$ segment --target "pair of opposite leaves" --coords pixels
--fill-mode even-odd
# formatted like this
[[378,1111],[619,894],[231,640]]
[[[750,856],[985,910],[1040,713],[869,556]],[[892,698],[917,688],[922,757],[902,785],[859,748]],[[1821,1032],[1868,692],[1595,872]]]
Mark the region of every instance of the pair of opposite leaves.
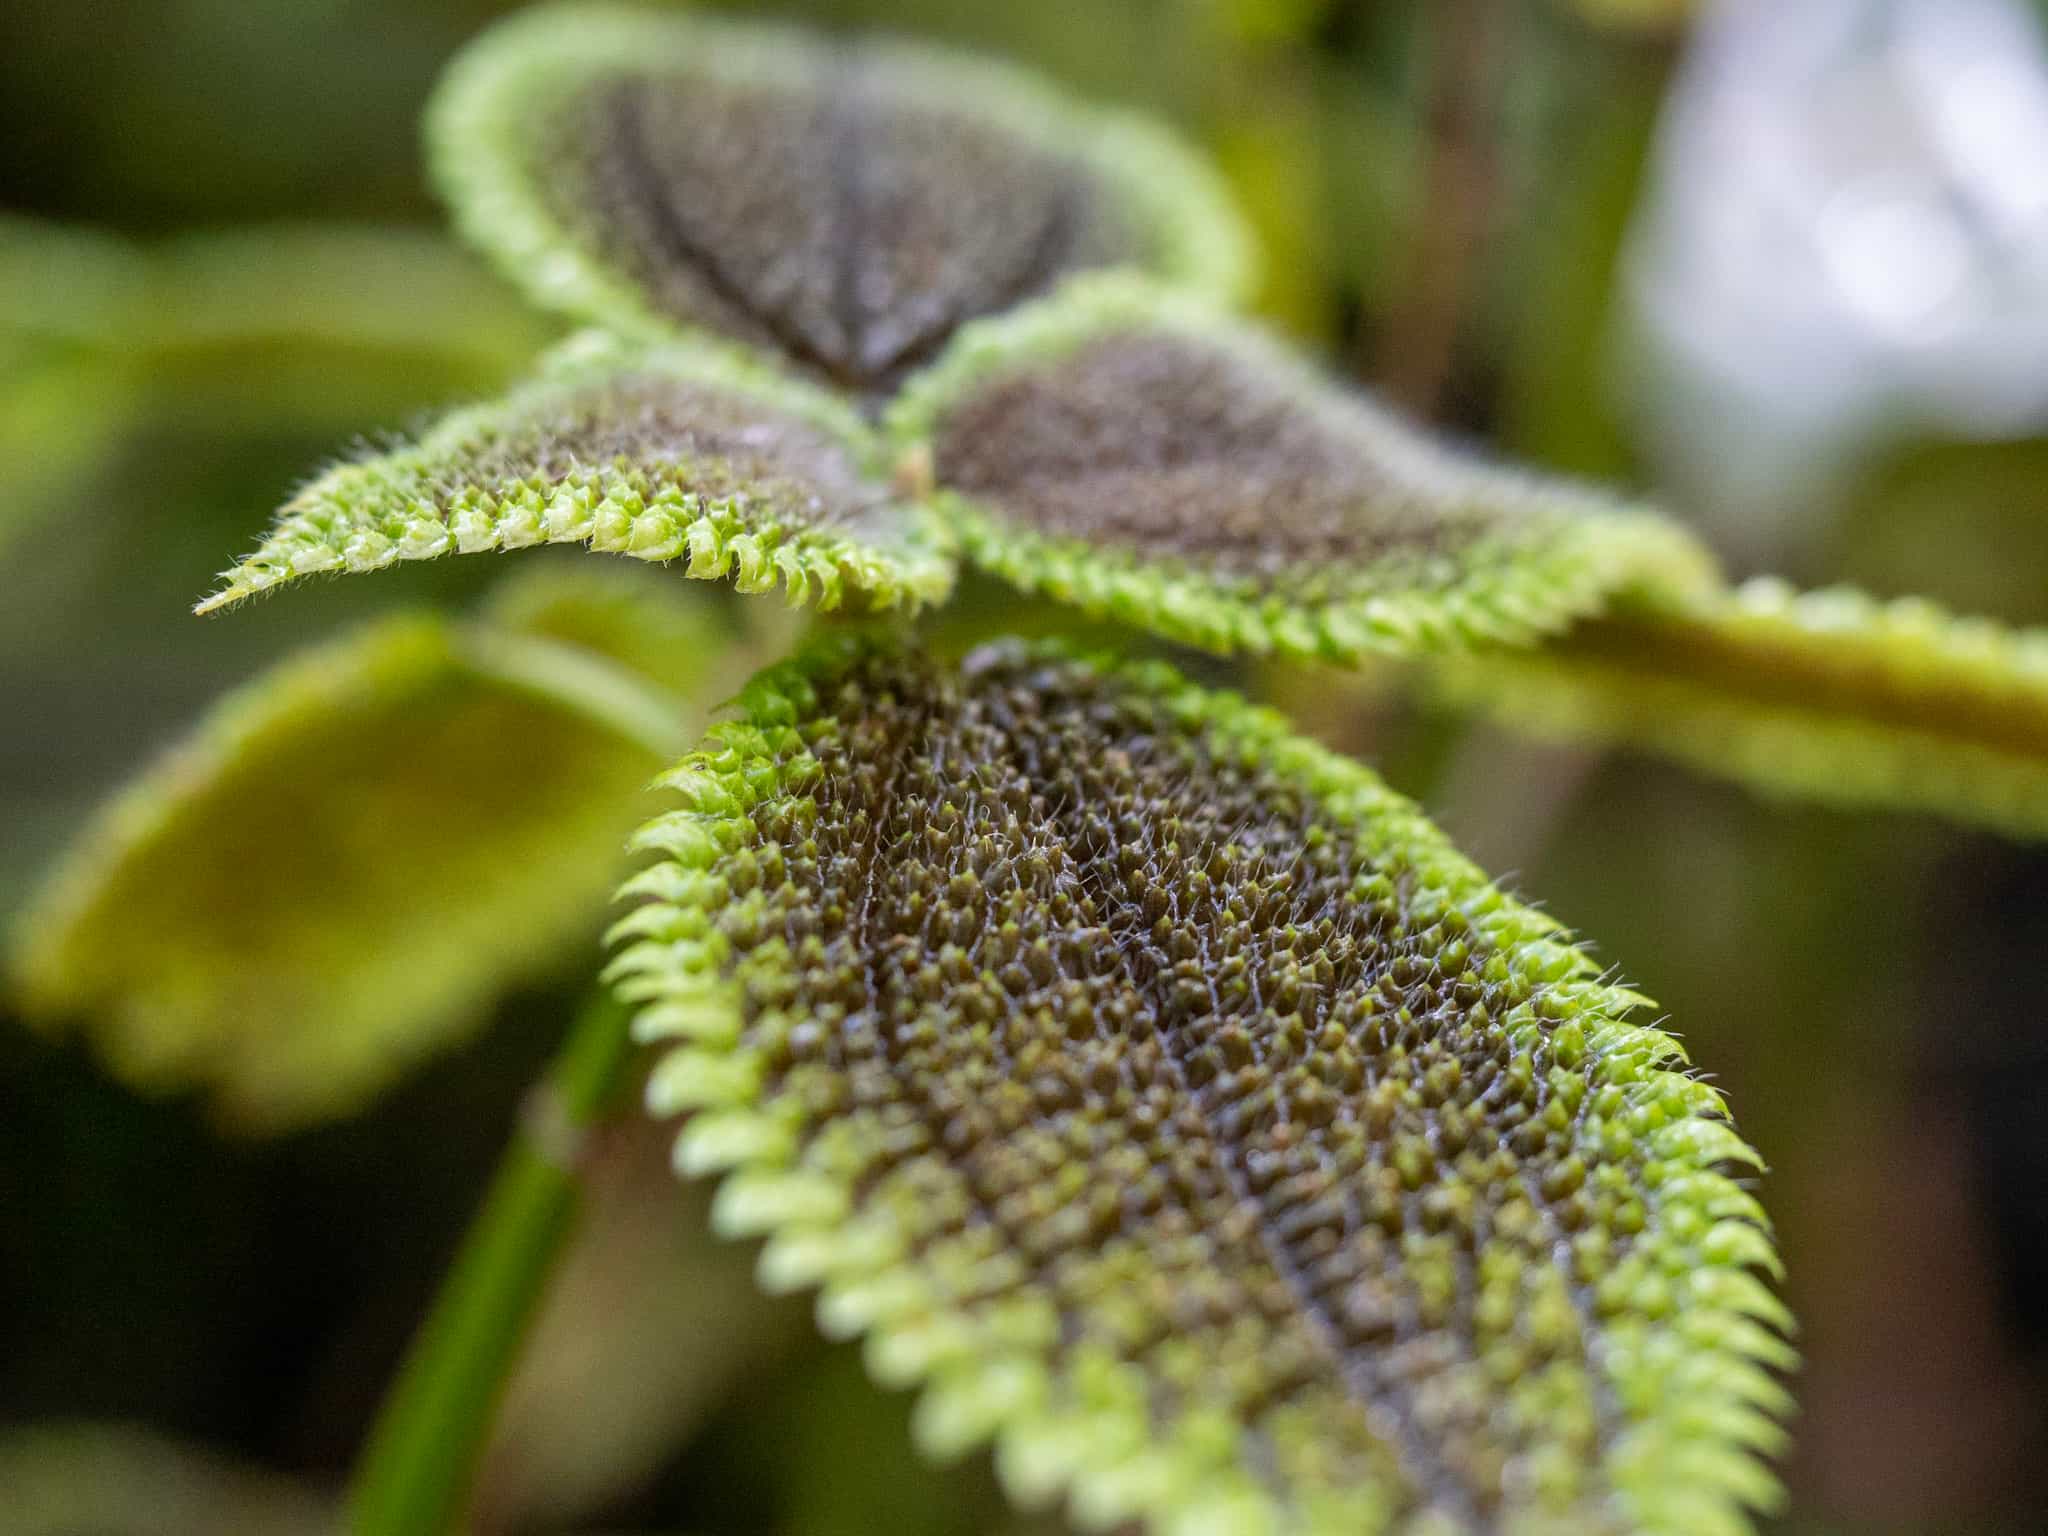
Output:
[[470,51],[437,101],[434,136],[442,178],[467,233],[542,302],[607,328],[573,343],[512,398],[451,417],[406,451],[335,470],[300,497],[207,608],[301,575],[469,550],[576,541],[819,602],[916,607],[946,594],[957,552],[1015,584],[1207,649],[1267,651],[1353,664],[1374,656],[1425,657],[1423,687],[1546,732],[1628,740],[1769,789],[1852,803],[1922,806],[2026,835],[2048,831],[2048,640],[1844,592],[1795,596],[1769,583],[1728,591],[1705,550],[1678,525],[1583,489],[1472,463],[1330,386],[1263,336],[1214,312],[1244,286],[1246,239],[1206,171],[1142,123],[1076,109],[991,68],[896,47],[834,48],[795,34],[582,10],[533,15]]
[[[669,776],[688,808],[651,825],[614,976],[668,1050],[650,1085],[658,1107],[694,1110],[678,1152],[689,1171],[731,1170],[718,1204],[726,1228],[772,1234],[764,1271],[775,1284],[821,1284],[827,1325],[864,1334],[878,1375],[930,1383],[920,1423],[938,1448],[991,1437],[1020,1497],[1072,1489],[1077,1514],[1192,1530],[1737,1529],[1768,1494],[1784,1318],[1754,1273],[1774,1265],[1762,1213],[1725,1170],[1750,1158],[1713,1095],[1552,925],[1498,893],[1400,799],[1265,716],[1157,670],[1000,645],[949,668],[869,639],[837,639],[756,684],[708,749]],[[577,10],[515,21],[466,56],[436,106],[436,150],[467,230],[543,300],[600,323],[518,392],[315,482],[209,607],[302,575],[458,551],[575,541],[833,605],[912,609],[945,595],[958,552],[1019,584],[1202,645],[1355,661],[1381,651],[1554,667],[1566,691],[1591,677],[1631,720],[1630,667],[1722,697],[1743,731],[1868,750],[1879,795],[2016,806],[2015,825],[2041,815],[2024,715],[2040,708],[2027,642],[1821,601],[1726,593],[1692,540],[1660,519],[1459,459],[1336,391],[1209,306],[1236,286],[1240,239],[1202,172],[1144,128],[1076,111],[997,71],[900,49],[835,50],[780,32]]]

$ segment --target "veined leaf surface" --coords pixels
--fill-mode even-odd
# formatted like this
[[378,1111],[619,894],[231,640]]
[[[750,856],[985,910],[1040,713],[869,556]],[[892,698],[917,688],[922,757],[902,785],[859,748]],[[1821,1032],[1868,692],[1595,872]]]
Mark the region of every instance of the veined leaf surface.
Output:
[[685,1173],[728,1170],[714,1213],[728,1233],[769,1235],[761,1273],[770,1286],[820,1286],[823,1325],[866,1338],[870,1367],[884,1382],[924,1382],[920,1433],[936,1453],[994,1438],[1005,1482],[1025,1502],[1068,1490],[1084,1524],[1140,1518],[1171,1532],[1742,1531],[1745,1507],[1769,1500],[1784,1316],[1758,1275],[1776,1266],[1762,1212],[1728,1172],[1755,1159],[1669,1035],[1628,1019],[1643,1000],[1608,983],[1553,922],[1506,897],[1369,772],[1290,735],[1275,717],[1153,666],[1116,666],[1000,643],[953,669],[839,636],[749,686],[738,718],[668,777],[687,805],[641,834],[663,856],[627,886],[644,904],[620,923],[614,974],[644,1037],[668,1044],[648,1091],[657,1112],[692,1111],[677,1148]]
[[1855,808],[1874,806],[1927,810],[2031,839],[2048,836],[2048,633],[1953,617],[1923,599],[1883,602],[1847,588],[1797,593],[1776,580],[1759,580],[1672,610],[1616,612],[1584,622],[1536,649],[1483,651],[1431,660],[1424,684],[1439,700],[1486,711],[1540,736],[1638,747],[1778,796]]
[[1351,661],[1373,651],[1416,652],[1486,641],[1522,642],[1597,609],[1622,590],[1659,598],[1712,585],[1712,559],[1681,527],[1589,489],[1484,465],[1441,446],[1364,399],[1338,390],[1260,333],[1215,317],[1182,296],[1108,277],[1077,286],[1062,299],[974,327],[898,400],[891,428],[904,453],[922,452],[970,558],[1013,583],[1217,651],[1247,649]]
[[688,575],[708,579],[730,576],[744,592],[786,587],[789,601],[914,608],[949,591],[953,568],[946,540],[930,515],[877,478],[876,450],[860,420],[840,402],[806,386],[685,347],[639,348],[593,333],[564,345],[535,379],[503,399],[450,414],[408,447],[331,469],[289,502],[257,552],[225,574],[223,588],[198,606],[202,614],[305,574],[375,570],[403,560],[567,542],[655,562],[683,561]]
[[590,6],[533,11],[499,27],[458,60],[431,109],[430,138],[439,179],[466,233],[543,304],[628,332],[706,331],[765,351],[819,379],[863,393],[879,392],[934,353],[962,321],[1044,294],[1072,272],[1129,265],[1224,296],[1243,286],[1246,240],[1211,172],[1156,128],[1120,114],[1084,109],[1026,77],[981,60],[900,44],[837,41],[772,26]]
[[[387,619],[290,659],[221,702],[195,730],[119,795],[58,867],[24,917],[13,955],[14,991],[31,1018],[80,1026],[117,1074],[147,1090],[202,1089],[226,1122],[253,1130],[285,1129],[352,1110],[412,1064],[458,1038],[508,985],[547,974],[596,927],[665,738],[684,744],[733,649],[716,618],[684,590],[653,591],[616,571],[607,595],[579,586],[550,594],[544,573],[497,603],[500,624],[462,625],[424,614]],[[597,651],[543,637],[579,599],[595,636],[619,602],[640,610],[626,628],[637,636],[689,634],[656,675],[630,673]],[[530,616],[540,622],[525,633],[501,621]]]

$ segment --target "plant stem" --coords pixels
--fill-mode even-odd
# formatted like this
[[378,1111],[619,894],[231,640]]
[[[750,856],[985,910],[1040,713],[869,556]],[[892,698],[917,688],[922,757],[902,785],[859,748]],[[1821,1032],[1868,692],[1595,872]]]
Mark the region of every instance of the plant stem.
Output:
[[577,1216],[579,1143],[617,1097],[630,1053],[627,1009],[603,992],[581,1010],[557,1059],[537,1085],[480,1210],[383,1404],[355,1469],[349,1496],[349,1530],[359,1536],[434,1536],[458,1528],[500,1399],[550,1273]]

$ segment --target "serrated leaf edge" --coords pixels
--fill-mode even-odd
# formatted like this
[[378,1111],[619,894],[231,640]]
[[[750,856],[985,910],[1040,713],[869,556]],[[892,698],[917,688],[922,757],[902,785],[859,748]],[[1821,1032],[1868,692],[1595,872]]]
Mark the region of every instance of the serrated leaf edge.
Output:
[[[534,8],[499,24],[457,56],[427,107],[426,138],[430,171],[466,240],[541,307],[595,321],[623,334],[657,338],[686,336],[723,351],[760,354],[705,327],[689,325],[655,314],[629,283],[581,245],[521,172],[512,148],[523,125],[580,86],[588,75],[624,60],[686,62],[697,49],[716,49],[725,76],[795,82],[828,45],[819,34],[781,24],[602,4],[572,3]],[[1138,114],[1082,104],[1026,73],[979,57],[929,45],[892,41],[865,43],[920,100],[953,105],[1035,145],[1075,158],[1116,187],[1157,245],[1160,278],[1228,303],[1247,295],[1256,271],[1251,238],[1219,174],[1169,133]]]
[[1404,565],[1396,562],[1360,576],[1360,586],[1384,585],[1387,590],[1315,606],[1228,586],[1202,573],[1076,540],[1053,539],[1020,530],[966,498],[941,490],[930,499],[949,522],[964,554],[974,565],[1017,588],[1211,652],[1354,664],[1374,655],[1411,656],[1490,645],[1529,646],[1606,606],[1613,595],[1669,561],[1676,549],[1665,528],[1653,520],[1616,515],[1596,533],[1565,526],[1533,547],[1505,540],[1477,542],[1460,553],[1486,572],[1451,592],[1402,591]]
[[[620,893],[641,903],[613,927],[607,979],[636,1010],[636,1034],[664,1048],[647,1088],[651,1113],[695,1112],[677,1138],[676,1167],[684,1176],[723,1174],[713,1220],[729,1236],[767,1236],[760,1276],[769,1289],[819,1289],[819,1326],[834,1336],[864,1334],[870,1372],[885,1385],[921,1387],[915,1426],[926,1449],[948,1455],[993,1441],[999,1475],[1020,1504],[1041,1504],[1065,1487],[1075,1520],[1092,1529],[1139,1517],[1169,1536],[1358,1531],[1354,1499],[1286,1511],[1237,1464],[1234,1427],[1187,1415],[1163,1442],[1119,1383],[1128,1374],[1110,1359],[1075,1361],[1056,1404],[1052,1374],[1035,1353],[1048,1334],[1028,1301],[978,1321],[945,1311],[914,1272],[897,1265],[898,1239],[879,1212],[848,1221],[849,1196],[794,1160],[801,1128],[785,1108],[754,1105],[766,1065],[741,1046],[740,999],[714,919],[727,895],[718,864],[753,835],[758,806],[796,798],[820,770],[798,726],[817,706],[820,684],[883,640],[841,631],[757,677],[736,700],[739,714],[662,780],[684,806],[647,824],[635,846],[658,855]],[[1629,1286],[1635,1322],[1605,1325],[1597,1368],[1632,1415],[1608,1465],[1623,1513],[1634,1528],[1693,1536],[1733,1536],[1750,1528],[1745,1509],[1772,1506],[1779,1494],[1766,1460],[1780,1449],[1789,1396],[1775,1375],[1792,1366],[1791,1318],[1761,1277],[1779,1272],[1764,1211],[1728,1170],[1761,1163],[1728,1123],[1720,1093],[1684,1070],[1684,1051],[1670,1034],[1628,1020],[1644,999],[1610,982],[1554,920],[1509,898],[1368,770],[1296,736],[1278,714],[1192,685],[1167,665],[1091,658],[1093,666],[1165,700],[1172,717],[1207,736],[1214,750],[1271,763],[1355,833],[1369,857],[1404,860],[1415,875],[1414,901],[1457,905],[1536,991],[1507,1022],[1518,1037],[1575,1018],[1661,1160],[1649,1201],[1678,1219],[1644,1227],[1660,1235],[1601,1283]],[[1069,648],[1041,642],[1031,654],[1068,660]],[[1598,1144],[1579,1148],[1590,1164],[1602,1160]]]
[[[1462,709],[1482,710],[1531,735],[1553,740],[1615,744],[1670,758],[1710,777],[1739,782],[1764,795],[1849,809],[1921,809],[2025,839],[2048,838],[2048,760],[1991,745],[1830,709],[1827,698],[1770,700],[1719,692],[1678,672],[1632,670],[1610,684],[1568,651],[1540,647],[1524,652],[1485,651],[1428,661],[1419,674],[1423,697]],[[2048,629],[2015,629],[1982,617],[1955,617],[1925,598],[1882,599],[1846,586],[1800,591],[1776,578],[1755,578],[1729,591],[1651,615],[1653,623],[1769,645],[1817,648],[1887,684],[1947,697],[1967,690],[2048,716]],[[1949,771],[1932,775],[1912,761],[1918,753],[1938,753]]]
[[[867,473],[879,474],[879,448],[857,414],[836,398],[781,374],[749,355],[679,344],[644,346],[598,332],[584,332],[549,353],[534,376],[507,395],[444,416],[414,443],[376,459],[343,463],[318,477],[287,504],[256,552],[222,574],[220,588],[194,608],[208,614],[292,580],[321,573],[366,573],[403,561],[567,543],[657,563],[684,560],[687,576],[712,581],[730,576],[741,592],[769,592],[782,585],[790,605],[834,609],[855,593],[877,608],[915,609],[947,597],[954,581],[953,537],[930,507],[908,497],[894,502],[906,525],[902,545],[887,553],[824,528],[789,527],[759,516],[745,494],[710,498],[665,485],[650,489],[649,477],[623,461],[579,471],[556,482],[525,481],[509,492],[469,494],[444,512],[423,497],[391,497],[393,484],[496,421],[508,408],[630,365],[758,398],[766,408],[799,418],[840,439]],[[382,497],[395,502],[370,527],[360,526],[362,503]]]
[[1242,359],[1314,411],[1361,439],[1361,450],[1420,482],[1438,482],[1446,498],[1508,498],[1558,510],[1521,537],[1478,541],[1455,558],[1474,569],[1450,592],[1400,590],[1415,574],[1414,560],[1394,558],[1356,574],[1357,594],[1314,604],[1277,596],[1167,560],[1022,529],[996,511],[940,484],[931,496],[975,565],[1018,587],[1212,651],[1265,653],[1348,664],[1375,654],[1417,654],[1486,644],[1527,645],[1601,609],[1618,593],[1649,604],[1680,603],[1719,585],[1714,558],[1687,530],[1664,516],[1624,504],[1603,491],[1491,465],[1452,451],[1362,397],[1346,394],[1274,339],[1194,298],[1120,273],[1080,277],[1054,298],[969,324],[940,359],[908,382],[884,419],[896,456],[930,458],[930,442],[947,408],[993,377],[1063,356],[1109,333],[1147,331],[1191,337]]

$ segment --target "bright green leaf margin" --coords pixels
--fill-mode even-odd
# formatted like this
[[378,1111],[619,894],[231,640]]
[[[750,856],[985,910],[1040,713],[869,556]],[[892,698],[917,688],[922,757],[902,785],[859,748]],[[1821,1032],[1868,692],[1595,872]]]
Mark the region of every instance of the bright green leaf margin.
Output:
[[[438,556],[568,543],[657,563],[680,562],[691,578],[732,580],[741,592],[764,592],[782,585],[791,604],[913,609],[946,596],[954,578],[949,537],[917,502],[888,494],[871,436],[852,409],[826,393],[731,356],[686,346],[641,348],[595,332],[576,337],[553,354],[535,378],[502,399],[457,411],[429,428],[414,445],[328,470],[286,505],[258,550],[224,574],[222,588],[197,606],[202,615],[292,580],[321,573],[359,573]],[[589,458],[572,454],[575,432],[633,429],[638,408],[589,404],[622,381],[702,392],[771,428],[803,434],[845,482],[868,478],[873,505],[851,517],[818,516],[830,492],[806,480],[801,464],[760,480],[738,473],[715,452],[696,454],[685,441],[668,451]],[[527,462],[536,450],[583,460],[560,472],[533,470]]]
[[[578,91],[611,74],[713,70],[730,75],[807,81],[834,45],[799,30],[701,15],[657,13],[614,5],[573,4],[535,8],[501,24],[458,56],[429,107],[427,129],[430,163],[462,233],[542,306],[631,335],[659,338],[684,333],[723,350],[735,343],[658,315],[625,274],[616,271],[562,222],[522,151],[532,131]],[[1013,133],[1024,146],[1072,156],[1104,181],[1157,248],[1148,269],[1161,279],[1228,302],[1244,296],[1253,273],[1250,239],[1220,180],[1208,165],[1142,116],[1083,107],[1027,75],[971,55],[896,43],[867,45],[907,99],[950,108]]]
[[[1217,1405],[1190,1404],[1135,1363],[1067,1343],[1047,1291],[994,1227],[947,1240],[924,1213],[954,1208],[944,1144],[859,1107],[878,1103],[873,1085],[831,1079],[832,1050],[785,1078],[791,1029],[802,1022],[794,943],[823,962],[857,937],[807,923],[787,939],[774,881],[799,878],[812,849],[774,844],[763,826],[800,827],[817,808],[823,767],[812,743],[865,740],[864,720],[833,714],[862,695],[841,677],[873,653],[859,636],[837,635],[756,679],[740,697],[741,713],[666,779],[685,807],[648,825],[639,842],[659,858],[625,889],[643,904],[616,927],[615,985],[640,1008],[636,1031],[666,1050],[647,1091],[657,1113],[693,1110],[676,1148],[679,1170],[725,1175],[714,1217],[728,1235],[767,1236],[761,1276],[771,1288],[821,1286],[820,1325],[865,1337],[870,1368],[886,1383],[924,1387],[917,1423],[928,1448],[954,1452],[992,1438],[1005,1483],[1025,1503],[1067,1489],[1075,1516],[1090,1526],[1137,1520],[1174,1535],[1383,1530],[1396,1495],[1341,1474],[1348,1457],[1319,1414],[1275,1401],[1245,1423]],[[1626,1418],[1595,1476],[1610,1491],[1561,1527],[1508,1490],[1507,1529],[1647,1529],[1729,1536],[1749,1529],[1744,1508],[1773,1501],[1775,1482],[1755,1458],[1782,1443],[1772,1420],[1789,1401],[1769,1372],[1790,1363],[1786,1315],[1754,1271],[1776,1271],[1762,1210],[1726,1171],[1753,1162],[1712,1087],[1684,1073],[1674,1038],[1628,1019],[1644,1000],[1611,985],[1552,921],[1505,896],[1369,771],[1292,735],[1275,715],[1190,685],[1165,666],[1089,663],[1224,763],[1269,765],[1301,799],[1308,839],[1342,829],[1404,912],[1458,913],[1459,962],[1484,971],[1486,996],[1523,1000],[1503,1017],[1517,1059],[1541,1083],[1587,1188],[1636,1190],[1643,1225],[1598,1283],[1602,1342],[1588,1362]],[[1136,1276],[1119,1294],[1140,1313],[1155,1305],[1165,1274]],[[1062,648],[1040,647],[1032,665],[1069,666]],[[1253,1028],[1280,1030],[1286,1021],[1264,1012]]]
[[1775,580],[1758,580],[1678,610],[1615,613],[1589,620],[1537,649],[1485,651],[1431,660],[1419,675],[1425,694],[1445,704],[1482,711],[1541,738],[1639,748],[1775,796],[1850,808],[1921,809],[2025,838],[2048,838],[2048,630],[2013,630],[1988,620],[1956,618],[1923,599],[1879,600],[1847,588],[1798,593]]
[[1288,584],[1215,573],[1187,560],[1115,545],[1044,535],[1005,515],[998,501],[972,498],[945,485],[942,464],[935,498],[972,562],[1020,588],[1205,649],[1353,663],[1376,654],[1415,654],[1486,643],[1527,643],[1601,607],[1624,591],[1646,601],[1670,601],[1714,587],[1714,560],[1695,538],[1668,518],[1625,506],[1595,489],[1487,465],[1439,444],[1359,395],[1345,393],[1269,336],[1189,296],[1117,275],[1078,279],[1061,297],[967,326],[937,364],[908,383],[886,420],[896,453],[924,457],[949,412],[994,383],[1058,361],[1097,341],[1164,337],[1228,363],[1269,393],[1276,404],[1319,421],[1354,445],[1360,462],[1382,476],[1389,501],[1453,520],[1476,512],[1491,525],[1483,536],[1447,556],[1400,553],[1359,569],[1316,572],[1333,594],[1309,600],[1288,591]]

